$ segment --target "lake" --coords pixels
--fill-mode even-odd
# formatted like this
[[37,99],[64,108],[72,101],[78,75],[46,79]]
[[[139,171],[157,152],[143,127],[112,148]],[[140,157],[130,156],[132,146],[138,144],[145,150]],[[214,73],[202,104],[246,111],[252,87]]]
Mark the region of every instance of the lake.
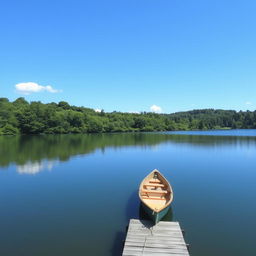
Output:
[[185,241],[190,244],[190,253],[195,256],[238,255],[256,255],[255,239],[256,221],[256,130],[228,130],[226,131],[189,132],[146,133],[70,135],[55,135],[0,137],[0,255],[9,256],[78,256],[82,255],[103,256],[120,256],[122,251],[122,241],[125,237],[125,230],[130,218],[144,218],[137,194],[138,187],[142,179],[151,171],[156,168],[160,170],[170,182],[174,191],[174,200],[172,207],[165,220],[179,221],[181,226],[185,231]]

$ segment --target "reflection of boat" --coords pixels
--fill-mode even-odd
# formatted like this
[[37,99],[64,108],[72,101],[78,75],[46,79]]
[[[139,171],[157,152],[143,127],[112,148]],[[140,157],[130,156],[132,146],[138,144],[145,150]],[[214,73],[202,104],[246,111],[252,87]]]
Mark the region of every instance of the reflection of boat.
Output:
[[139,196],[143,206],[146,212],[152,220],[156,223],[162,219],[167,213],[171,203],[173,199],[173,192],[171,187],[169,183],[165,178],[159,171],[155,169],[149,175],[144,178],[140,185],[139,192]]
[[[142,220],[151,220],[148,213],[146,212],[142,203],[140,203],[139,210],[139,219]],[[173,216],[173,211],[171,206],[167,208],[169,209],[168,210],[166,214],[165,214],[161,220],[161,221],[165,221],[169,222],[173,221],[174,217]]]

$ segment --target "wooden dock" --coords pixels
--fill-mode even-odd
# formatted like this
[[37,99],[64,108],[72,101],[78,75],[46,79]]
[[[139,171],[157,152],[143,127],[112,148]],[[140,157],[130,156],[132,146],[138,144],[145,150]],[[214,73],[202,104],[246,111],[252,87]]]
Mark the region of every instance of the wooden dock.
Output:
[[135,219],[131,219],[129,225],[122,255],[125,256],[171,256],[169,255],[178,256],[189,256],[188,249],[183,237],[182,231],[178,222],[167,222],[161,221],[155,225],[152,225],[152,222],[148,221]]

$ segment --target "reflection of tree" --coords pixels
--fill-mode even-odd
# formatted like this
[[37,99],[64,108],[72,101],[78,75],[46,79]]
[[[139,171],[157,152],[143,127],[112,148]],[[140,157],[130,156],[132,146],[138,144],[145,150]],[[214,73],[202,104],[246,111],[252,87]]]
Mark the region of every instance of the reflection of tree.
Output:
[[22,136],[0,137],[0,166],[7,166],[11,163],[15,163],[19,165],[23,165],[30,161],[31,163],[40,161],[44,159],[48,159],[52,160],[57,159],[63,161],[68,160],[71,156],[81,154],[88,154],[99,148],[103,153],[106,147],[137,146],[153,146],[164,142],[173,143],[184,143],[195,146],[201,146],[226,145],[235,144],[239,145],[256,144],[256,137],[246,137],[202,136],[180,135],[175,135],[156,133],[116,133],[114,134],[90,134],[48,135]]
[[195,146],[209,146],[211,147],[215,145],[221,145],[225,146],[232,145],[245,145],[243,146],[254,144],[252,145],[256,145],[256,137],[250,136],[224,136],[198,135],[187,135],[183,134],[181,135],[175,134],[169,135],[170,136],[168,140],[174,143],[184,143],[191,144]]

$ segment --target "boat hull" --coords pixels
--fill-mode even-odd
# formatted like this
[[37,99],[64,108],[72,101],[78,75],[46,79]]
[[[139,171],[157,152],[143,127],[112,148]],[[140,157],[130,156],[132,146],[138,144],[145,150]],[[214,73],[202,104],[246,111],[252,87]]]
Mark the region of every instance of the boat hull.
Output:
[[145,212],[148,216],[154,223],[155,224],[159,222],[167,213],[170,207],[170,205],[163,209],[159,212],[155,212],[151,209],[145,204],[142,201],[142,205]]

